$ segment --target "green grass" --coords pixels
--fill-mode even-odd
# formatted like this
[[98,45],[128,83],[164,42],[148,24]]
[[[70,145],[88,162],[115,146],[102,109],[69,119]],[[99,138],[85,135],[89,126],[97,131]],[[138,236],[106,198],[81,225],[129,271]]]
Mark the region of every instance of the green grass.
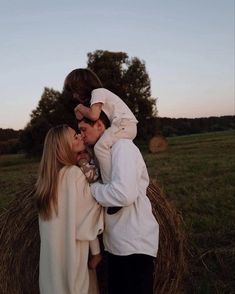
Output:
[[0,155],[0,188],[1,186],[0,193],[0,212],[14,197],[16,192],[21,191],[28,182],[36,176],[38,167],[38,159],[31,158],[31,160],[23,155]]
[[178,211],[182,214],[185,224],[185,228],[187,235],[187,247],[190,253],[189,271],[187,293],[232,293],[235,288],[234,272],[235,266],[235,131],[214,133],[168,138],[169,145],[168,149],[164,152],[153,155],[145,152],[144,157],[151,177],[157,179],[168,197],[175,205]]
[[[148,153],[146,144],[140,146],[147,165],[150,176],[158,181],[169,199],[175,206],[183,218],[187,237],[186,249],[189,261],[189,273],[185,284],[186,293],[220,293],[234,293],[235,285],[234,273],[235,265],[235,131],[220,132],[168,138],[169,147],[166,151],[156,154]],[[0,156],[0,208],[4,208],[14,195],[18,191],[36,174],[38,166],[38,160],[28,159],[21,155]]]

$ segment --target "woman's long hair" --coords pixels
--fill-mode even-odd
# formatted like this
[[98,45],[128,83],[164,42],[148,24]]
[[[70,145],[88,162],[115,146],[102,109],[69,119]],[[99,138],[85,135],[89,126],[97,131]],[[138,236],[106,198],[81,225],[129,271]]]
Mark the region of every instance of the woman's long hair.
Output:
[[65,79],[64,84],[64,91],[67,91],[74,94],[75,93],[79,95],[80,100],[86,103],[89,103],[91,98],[91,92],[95,89],[100,88],[104,87],[103,86],[100,80],[96,74],[91,70],[87,68],[78,68],[80,69],[75,69],[69,73]]
[[65,166],[70,166],[76,164],[76,159],[72,151],[72,147],[70,143],[69,136],[69,125],[60,125],[50,129],[47,134],[45,139],[42,157],[39,168],[38,176],[36,184],[36,190],[37,204],[40,217],[45,220],[49,220],[52,216],[53,210],[57,216],[58,213],[58,193],[57,193],[59,174],[60,170]]

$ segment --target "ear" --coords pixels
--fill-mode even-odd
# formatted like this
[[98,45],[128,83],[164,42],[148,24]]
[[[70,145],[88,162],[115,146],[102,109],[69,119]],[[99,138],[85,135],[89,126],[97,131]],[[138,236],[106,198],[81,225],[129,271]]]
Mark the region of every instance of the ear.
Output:
[[104,132],[105,131],[105,127],[103,122],[99,119],[96,121],[96,124],[97,128],[100,132]]

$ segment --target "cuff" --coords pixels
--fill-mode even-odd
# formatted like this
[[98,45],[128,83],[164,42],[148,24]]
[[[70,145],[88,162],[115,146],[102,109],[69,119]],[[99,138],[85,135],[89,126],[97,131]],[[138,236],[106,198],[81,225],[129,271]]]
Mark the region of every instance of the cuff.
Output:
[[100,253],[100,247],[98,238],[97,238],[94,240],[89,242],[90,251],[92,255],[96,255]]

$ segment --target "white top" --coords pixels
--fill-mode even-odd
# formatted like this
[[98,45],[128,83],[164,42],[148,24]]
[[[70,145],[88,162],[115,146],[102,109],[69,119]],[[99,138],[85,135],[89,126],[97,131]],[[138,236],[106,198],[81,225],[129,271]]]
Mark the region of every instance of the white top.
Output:
[[91,94],[91,100],[90,104],[92,105],[96,103],[102,103],[102,109],[105,113],[109,119],[111,123],[115,123],[116,120],[125,119],[129,120],[131,122],[136,123],[138,122],[134,115],[127,105],[124,103],[122,99],[110,91],[104,88],[99,88],[94,90],[93,90]]
[[155,256],[157,255],[159,236],[159,227],[157,221],[153,215],[150,201],[146,195],[146,190],[149,184],[149,179],[145,163],[139,150],[131,140],[123,139],[119,139],[112,147],[112,170],[110,182],[107,184],[95,183],[91,184],[91,191],[93,195],[100,204],[105,207],[116,206],[124,207],[115,214],[111,215],[105,213],[105,230],[103,236],[105,248],[108,252],[117,255],[127,255],[136,253],[140,253]]
[[[45,221],[39,218],[39,224],[41,243],[40,251],[39,274],[39,278],[40,294],[81,294],[96,293],[96,281],[91,279],[91,273],[88,268],[89,241],[94,240],[98,234],[102,232],[103,228],[103,211],[100,205],[95,201],[90,192],[89,186],[84,175],[78,167],[73,166],[69,168],[64,168],[60,171],[58,189],[58,218],[54,215],[51,220]],[[90,287],[94,287],[92,291]]]

